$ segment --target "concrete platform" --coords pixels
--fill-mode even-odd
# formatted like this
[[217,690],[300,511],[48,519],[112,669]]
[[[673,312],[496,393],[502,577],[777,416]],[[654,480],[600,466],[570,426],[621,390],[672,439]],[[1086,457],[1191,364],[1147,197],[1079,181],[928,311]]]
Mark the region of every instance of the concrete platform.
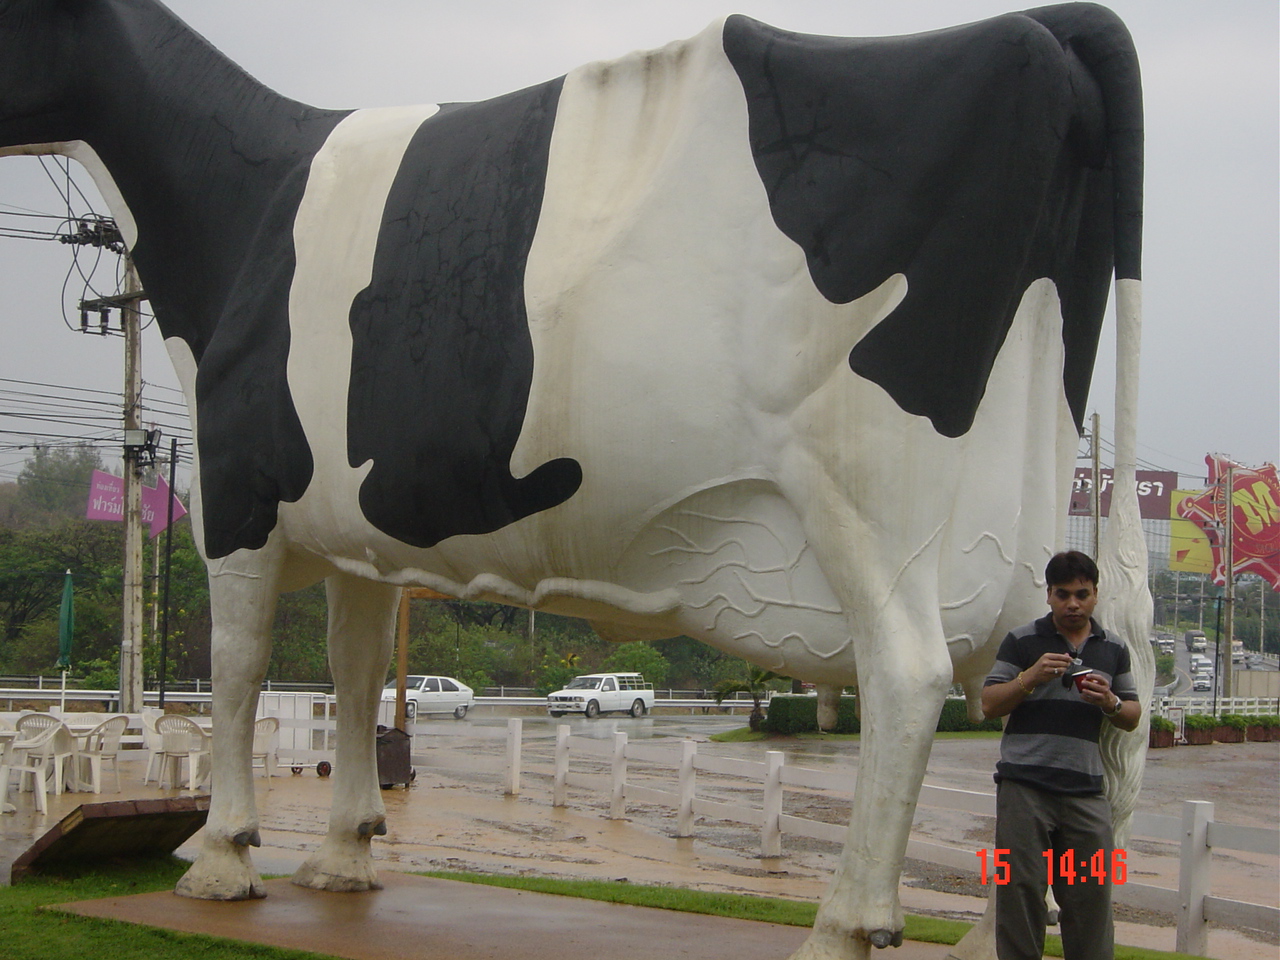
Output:
[[[362,960],[552,960],[578,956],[607,956],[615,960],[654,960],[660,958],[783,960],[802,944],[808,929],[614,904],[387,872],[383,873],[384,890],[363,894],[333,894],[302,889],[283,879],[267,881],[267,899],[229,903],[194,901],[165,892],[81,902],[58,908],[80,914]],[[946,946],[909,942],[891,954],[894,960],[945,960]]]

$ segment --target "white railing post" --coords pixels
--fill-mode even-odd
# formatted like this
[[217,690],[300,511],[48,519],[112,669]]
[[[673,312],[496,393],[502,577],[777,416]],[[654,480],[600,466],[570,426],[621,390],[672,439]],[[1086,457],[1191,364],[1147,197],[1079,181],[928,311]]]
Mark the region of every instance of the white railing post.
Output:
[[697,747],[695,741],[685,739],[682,743],[682,750],[678,776],[678,785],[679,803],[677,813],[677,837],[691,837],[693,833],[694,820],[693,805],[695,794],[696,778],[695,759]]
[[610,819],[623,819],[625,815],[626,752],[627,734],[620,731],[614,733],[613,744],[612,769],[612,784],[610,814]]
[[1179,902],[1175,951],[1202,956],[1207,955],[1207,929],[1204,912],[1204,900],[1209,891],[1211,852],[1207,842],[1208,826],[1213,819],[1214,803],[1202,801],[1184,801],[1182,817],[1182,834],[1179,875]]
[[762,856],[767,857],[780,857],[782,852],[780,819],[782,811],[782,795],[781,770],[785,760],[785,754],[780,751],[766,751],[767,763],[763,788],[763,807],[764,819],[762,827]]
[[518,718],[510,718],[507,722],[507,781],[505,794],[509,796],[517,796],[520,792],[522,720]]
[[553,807],[567,807],[567,779],[569,760],[569,747],[570,727],[566,724],[561,724],[557,726],[554,766],[553,787]]

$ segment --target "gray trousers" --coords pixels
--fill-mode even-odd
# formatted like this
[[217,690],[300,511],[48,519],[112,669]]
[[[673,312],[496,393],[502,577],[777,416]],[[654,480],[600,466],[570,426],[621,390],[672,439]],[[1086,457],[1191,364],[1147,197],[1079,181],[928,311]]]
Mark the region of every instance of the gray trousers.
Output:
[[[998,960],[1042,960],[1047,914],[1044,898],[1048,879],[1047,850],[1053,850],[1053,891],[1060,908],[1059,922],[1065,960],[1113,960],[1114,944],[1111,880],[1113,837],[1110,805],[1104,796],[1070,796],[1045,792],[1018,782],[1004,780],[997,785],[996,849],[1008,849],[1009,883],[996,886],[996,944]],[[1097,850],[1103,850],[1108,880],[1104,885],[1089,874],[1089,862]],[[1061,857],[1070,848],[1077,875],[1070,885],[1060,874]]]

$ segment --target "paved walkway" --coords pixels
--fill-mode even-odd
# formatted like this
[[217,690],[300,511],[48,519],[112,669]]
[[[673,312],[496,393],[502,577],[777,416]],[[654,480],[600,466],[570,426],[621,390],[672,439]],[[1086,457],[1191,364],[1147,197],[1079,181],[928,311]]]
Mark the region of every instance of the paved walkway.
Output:
[[[358,960],[558,960],[568,957],[608,957],[612,960],[654,960],[658,958],[731,958],[735,960],[782,960],[800,946],[808,931],[803,928],[627,906],[414,876],[389,871],[383,874],[384,889],[370,894],[328,894],[300,889],[284,879],[268,881],[267,899],[234,903],[195,901],[161,893],[83,902],[69,907],[82,914],[317,952]],[[891,955],[896,960],[945,960],[946,946],[909,942]]]

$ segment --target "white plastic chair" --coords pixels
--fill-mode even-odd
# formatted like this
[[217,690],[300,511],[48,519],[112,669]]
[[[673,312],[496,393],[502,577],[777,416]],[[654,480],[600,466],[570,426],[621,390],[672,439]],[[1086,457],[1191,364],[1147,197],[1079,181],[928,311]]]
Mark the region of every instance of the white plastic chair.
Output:
[[266,717],[255,721],[251,763],[255,767],[261,765],[265,773],[267,789],[271,790],[271,778],[275,776],[275,768],[277,764],[279,720],[274,717]]
[[95,729],[85,736],[84,744],[80,750],[80,759],[88,769],[87,779],[92,793],[101,793],[102,766],[105,761],[110,761],[115,778],[115,792],[121,792],[118,759],[121,738],[128,725],[128,717],[121,715],[105,719]]
[[47,814],[47,785],[45,777],[46,771],[43,757],[38,758],[31,752],[41,750],[46,740],[52,739],[55,731],[50,727],[32,739],[24,741],[16,741],[10,745],[0,766],[0,810],[7,810],[7,796],[11,774],[17,774],[19,790],[30,776],[38,810],[42,815]]
[[167,771],[170,787],[177,789],[182,761],[186,759],[188,766],[188,789],[194,790],[199,782],[203,781],[202,767],[206,765],[210,757],[208,737],[198,725],[187,717],[176,715],[165,715],[156,720],[155,727],[162,740],[161,769],[158,784],[163,789]]
[[[143,748],[148,751],[147,765],[143,781],[144,785],[154,779],[158,781],[163,758],[163,742],[155,727],[156,721],[165,714],[160,709],[144,707],[140,714],[142,729]],[[153,768],[156,772],[153,778]]]
[[61,725],[62,721],[50,713],[32,712],[21,715],[17,720],[15,724],[16,729],[26,738],[33,738],[41,732]]
[[44,796],[50,783],[58,796],[67,788],[77,791],[80,786],[78,775],[78,750],[76,740],[68,728],[60,723],[39,732],[31,739],[17,741],[11,746],[14,756],[10,771],[19,773],[18,788],[24,790],[29,777],[32,791],[38,795],[37,803],[42,813],[46,811]]

